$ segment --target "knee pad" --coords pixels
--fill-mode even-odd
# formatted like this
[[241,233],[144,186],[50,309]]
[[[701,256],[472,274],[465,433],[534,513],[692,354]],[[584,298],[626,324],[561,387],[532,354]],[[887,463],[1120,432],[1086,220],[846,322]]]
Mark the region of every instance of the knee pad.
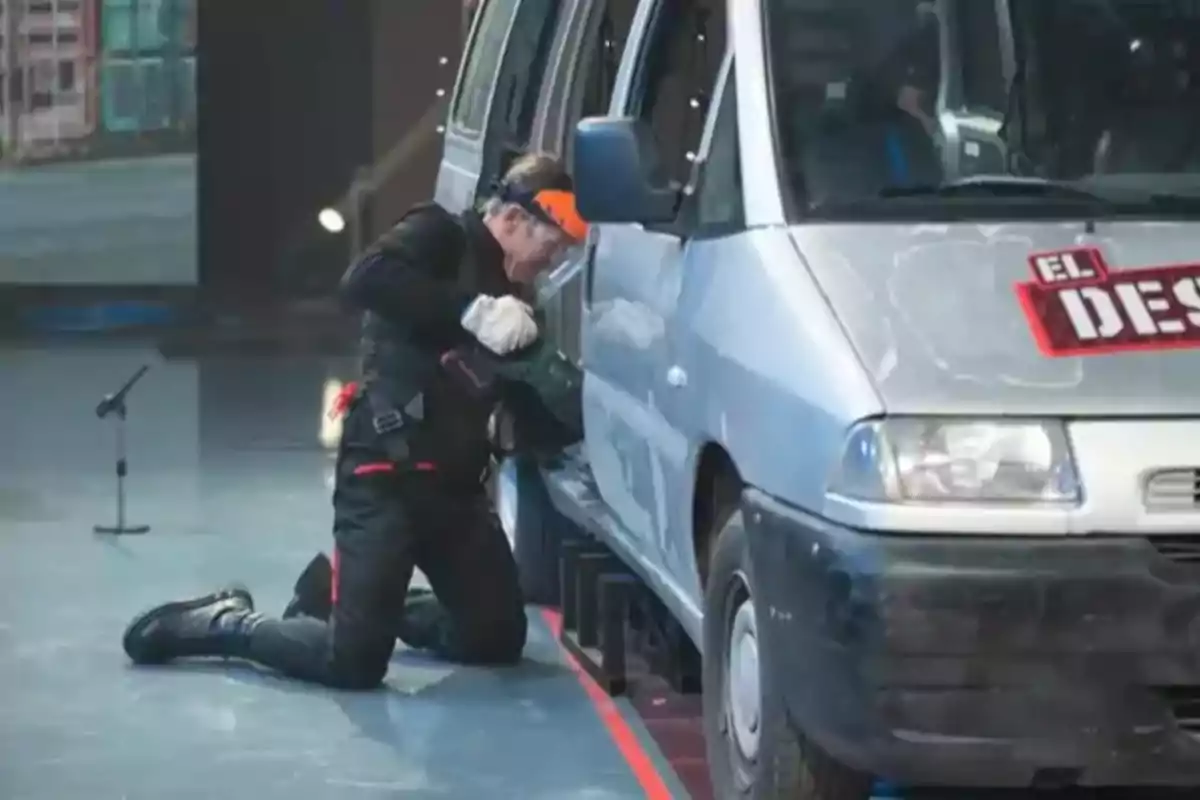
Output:
[[528,621],[523,613],[520,617],[497,624],[483,642],[475,648],[479,663],[502,665],[518,664],[522,659],[528,636]]
[[354,691],[368,691],[380,687],[387,675],[390,659],[366,658],[348,659],[344,657],[336,660],[330,669],[329,683],[336,688]]
[[368,690],[379,686],[386,677],[395,645],[394,633],[379,620],[370,621],[360,619],[351,621],[357,623],[333,628],[327,664],[329,683],[339,688],[351,690]]

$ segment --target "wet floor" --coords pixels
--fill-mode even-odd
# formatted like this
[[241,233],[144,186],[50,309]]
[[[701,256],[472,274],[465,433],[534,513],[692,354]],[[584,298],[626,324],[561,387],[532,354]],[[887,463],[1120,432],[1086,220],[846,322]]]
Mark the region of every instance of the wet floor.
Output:
[[[129,667],[118,640],[128,618],[148,605],[241,578],[253,588],[260,608],[282,609],[297,571],[328,542],[330,454],[321,443],[337,440],[322,407],[340,380],[353,377],[352,363],[337,359],[209,359],[161,362],[152,347],[117,346],[0,349],[0,796],[6,800],[187,800],[213,797],[306,800],[330,798],[638,798],[647,796],[538,616],[524,666],[494,672],[446,666],[404,651],[395,657],[385,691],[355,695],[296,685],[252,670],[203,665],[146,670]],[[149,535],[117,539],[96,537],[91,525],[111,522],[115,513],[112,421],[99,421],[92,412],[99,398],[146,361],[154,366],[131,396],[129,427],[129,522],[152,525]],[[662,757],[635,718],[628,724],[655,764]],[[671,797],[688,797],[677,780],[662,766]]]

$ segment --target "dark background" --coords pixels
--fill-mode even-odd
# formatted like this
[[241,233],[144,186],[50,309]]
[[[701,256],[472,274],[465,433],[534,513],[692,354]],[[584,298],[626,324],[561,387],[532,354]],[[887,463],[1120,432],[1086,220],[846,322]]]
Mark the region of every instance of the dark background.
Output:
[[329,236],[316,225],[317,211],[343,197],[358,168],[373,164],[406,135],[419,136],[419,146],[385,182],[370,204],[375,229],[387,224],[412,203],[431,195],[442,143],[434,125],[414,126],[433,105],[445,106],[436,90],[451,91],[462,39],[462,6],[445,0],[296,0],[250,3],[240,0],[204,0],[199,7],[197,101],[199,121],[198,202],[200,300],[209,309],[246,310],[275,303],[295,294],[320,289],[344,264],[348,246],[341,236]]

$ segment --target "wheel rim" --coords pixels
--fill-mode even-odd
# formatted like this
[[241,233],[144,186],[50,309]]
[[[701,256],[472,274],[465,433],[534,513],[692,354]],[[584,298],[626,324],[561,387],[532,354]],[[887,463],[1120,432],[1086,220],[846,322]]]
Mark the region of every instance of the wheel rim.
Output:
[[756,618],[752,599],[748,595],[739,593],[743,599],[733,615],[729,642],[726,689],[726,700],[731,738],[740,753],[746,760],[754,761],[758,754],[761,713],[760,676]]

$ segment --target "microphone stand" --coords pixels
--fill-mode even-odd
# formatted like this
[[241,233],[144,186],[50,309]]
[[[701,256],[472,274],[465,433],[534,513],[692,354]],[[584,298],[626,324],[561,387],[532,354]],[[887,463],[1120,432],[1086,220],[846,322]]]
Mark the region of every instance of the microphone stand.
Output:
[[116,447],[115,467],[116,481],[116,521],[113,526],[95,525],[93,529],[96,534],[123,535],[148,533],[151,527],[147,525],[126,525],[125,479],[128,472],[126,446],[126,424],[128,413],[126,398],[134,386],[149,370],[149,365],[143,365],[133,374],[117,392],[105,396],[96,407],[95,412],[98,418],[103,419],[111,415],[116,417],[115,429]]

